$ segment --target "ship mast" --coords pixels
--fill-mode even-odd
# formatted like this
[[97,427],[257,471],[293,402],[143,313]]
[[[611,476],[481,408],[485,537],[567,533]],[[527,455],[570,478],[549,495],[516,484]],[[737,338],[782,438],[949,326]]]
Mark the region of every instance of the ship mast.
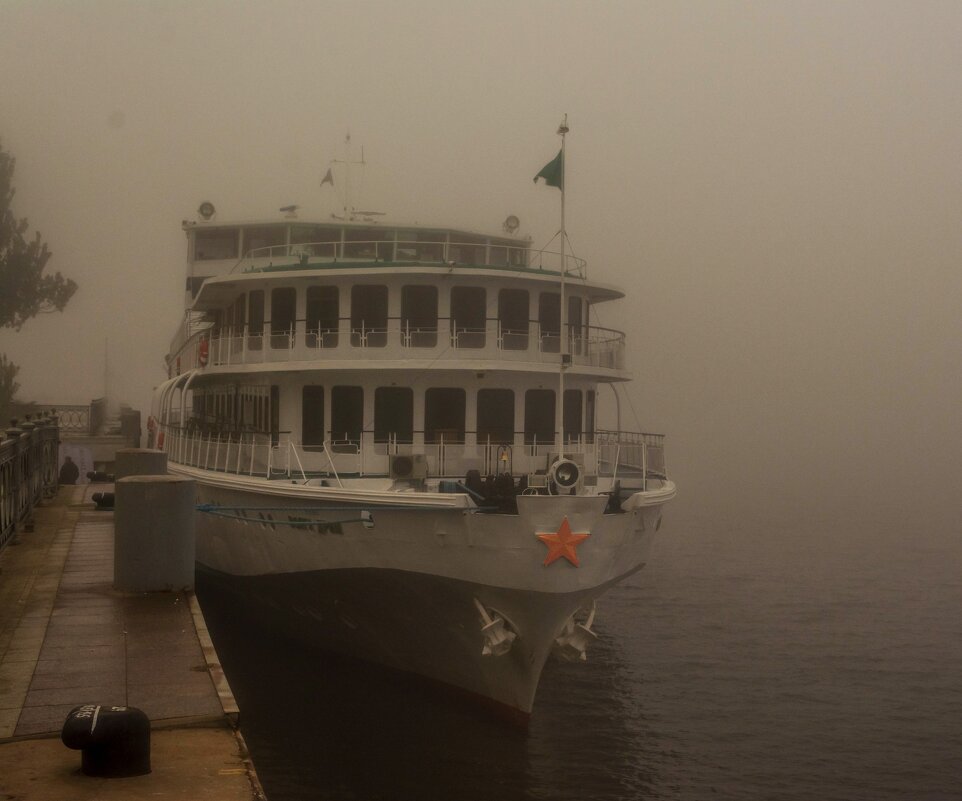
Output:
[[566,266],[565,246],[566,242],[565,217],[565,140],[569,129],[567,125],[567,113],[557,131],[562,138],[561,153],[561,178],[560,185],[561,195],[560,260],[560,351],[558,400],[556,404],[555,437],[556,450],[560,455],[563,451],[564,439],[563,427],[564,415],[565,373],[571,362],[571,357],[569,352],[568,321],[567,305],[565,296]]

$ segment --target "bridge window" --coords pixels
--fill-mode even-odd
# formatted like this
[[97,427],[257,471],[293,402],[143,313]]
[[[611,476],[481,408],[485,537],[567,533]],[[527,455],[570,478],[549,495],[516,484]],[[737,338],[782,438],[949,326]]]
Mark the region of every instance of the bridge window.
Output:
[[324,440],[324,386],[308,385],[302,388],[302,445],[306,448],[323,446]]
[[388,320],[388,288],[383,285],[354,285],[351,294],[351,313],[352,345],[363,347],[383,347],[386,343],[386,336]]
[[554,429],[555,417],[555,394],[554,390],[538,389],[526,390],[525,399],[525,421],[524,440],[526,444],[549,444],[554,441],[555,433]]
[[[337,248],[341,240],[341,228],[315,225],[296,225],[291,227],[291,244],[303,246],[299,248],[291,248],[298,253],[305,253],[310,256],[333,259],[338,255]],[[303,245],[310,245],[308,248]]]
[[331,439],[334,444],[334,452],[355,452],[360,442],[363,428],[363,388],[358,386],[334,386],[331,391]]
[[[243,252],[247,255],[251,255],[262,258],[282,256],[286,254],[286,239],[287,235],[286,226],[251,226],[243,229]],[[252,251],[259,251],[253,255]]]
[[514,391],[506,389],[480,389],[477,395],[477,444],[513,444],[515,411],[514,406]]
[[451,295],[451,327],[455,348],[483,348],[485,344],[486,314],[486,294],[484,288],[476,287],[463,287],[457,286],[452,288]]
[[291,348],[293,331],[296,318],[296,289],[284,287],[271,290],[271,348]]
[[436,443],[442,440],[446,443],[463,443],[465,436],[465,414],[466,398],[465,391],[460,388],[428,388],[425,394],[425,413],[424,430],[426,443]]
[[339,295],[338,288],[333,286],[309,286],[306,290],[306,344],[310,347],[336,347],[338,343],[339,313]]
[[401,294],[401,337],[404,344],[411,347],[434,347],[437,343],[438,313],[438,295],[437,288],[432,286],[403,286]]
[[486,240],[459,234],[454,234],[455,240],[449,244],[448,253],[448,259],[458,264],[471,265],[481,265],[485,264]]
[[374,428],[374,442],[382,442],[413,443],[413,392],[410,388],[400,387],[380,387],[375,390]]
[[225,259],[238,259],[238,252],[239,232],[237,228],[220,228],[218,229],[195,229],[194,248],[194,259],[198,261]]
[[506,350],[526,350],[528,346],[529,304],[528,291],[516,289],[502,289],[499,293],[499,311],[498,315],[501,329],[501,347]]
[[393,231],[379,228],[346,228],[344,235],[343,257],[348,258],[353,258],[375,260],[393,260]]
[[444,244],[447,238],[445,232],[435,231],[398,231],[397,260],[429,262],[441,262],[444,257]]

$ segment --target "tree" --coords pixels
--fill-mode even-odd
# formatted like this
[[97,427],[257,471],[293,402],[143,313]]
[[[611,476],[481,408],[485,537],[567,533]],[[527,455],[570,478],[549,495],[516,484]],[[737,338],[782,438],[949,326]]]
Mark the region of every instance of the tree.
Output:
[[38,232],[31,240],[27,238],[28,220],[16,218],[11,206],[15,192],[12,183],[15,159],[3,150],[0,142],[0,327],[8,327],[19,331],[25,322],[38,314],[62,310],[77,289],[76,283],[60,274],[45,275],[44,270],[51,254]]
[[[10,362],[4,354],[0,354],[0,432],[5,424],[10,407],[19,388],[19,384],[15,380],[19,370],[18,366]],[[0,439],[4,438],[0,433]]]

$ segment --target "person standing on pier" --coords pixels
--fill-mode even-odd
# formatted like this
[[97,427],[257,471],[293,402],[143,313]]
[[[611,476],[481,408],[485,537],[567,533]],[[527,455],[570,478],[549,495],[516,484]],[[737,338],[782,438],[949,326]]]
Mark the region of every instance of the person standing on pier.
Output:
[[79,469],[70,456],[66,456],[64,463],[60,469],[59,473],[58,482],[61,485],[69,484],[74,485],[79,477]]

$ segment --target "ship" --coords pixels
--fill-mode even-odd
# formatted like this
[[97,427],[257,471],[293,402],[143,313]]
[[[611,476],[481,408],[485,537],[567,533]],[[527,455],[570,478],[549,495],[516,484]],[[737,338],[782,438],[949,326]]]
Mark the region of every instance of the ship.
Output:
[[598,306],[626,297],[619,288],[588,278],[588,264],[559,247],[535,249],[512,214],[494,234],[440,226],[391,224],[380,216],[345,207],[345,214],[302,220],[293,206],[259,219],[224,223],[208,201],[183,226],[187,247],[185,311],[166,357],[168,378],[156,388],[148,428],[149,445],[166,451],[169,472],[194,480],[197,492],[196,555],[198,569],[226,580],[308,644],[412,674],[460,691],[523,724],[531,714],[540,677],[550,659],[585,661],[596,638],[597,598],[643,568],[675,487],[666,472],[664,436],[623,427],[618,399],[628,381],[625,333],[598,325]]

